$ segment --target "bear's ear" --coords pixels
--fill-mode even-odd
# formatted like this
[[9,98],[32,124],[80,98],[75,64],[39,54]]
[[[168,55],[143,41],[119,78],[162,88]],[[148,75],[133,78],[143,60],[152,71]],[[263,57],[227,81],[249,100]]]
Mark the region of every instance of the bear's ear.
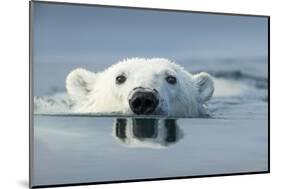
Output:
[[84,69],[79,68],[74,70],[70,73],[69,74],[66,79],[66,86],[67,92],[69,96],[72,100],[81,100],[85,99],[87,95],[93,88],[93,83],[95,79],[95,74],[92,72],[88,71]]
[[198,88],[199,94],[202,101],[204,102],[208,101],[212,97],[214,90],[214,82],[212,78],[208,73],[202,72],[195,75],[194,76],[195,81]]

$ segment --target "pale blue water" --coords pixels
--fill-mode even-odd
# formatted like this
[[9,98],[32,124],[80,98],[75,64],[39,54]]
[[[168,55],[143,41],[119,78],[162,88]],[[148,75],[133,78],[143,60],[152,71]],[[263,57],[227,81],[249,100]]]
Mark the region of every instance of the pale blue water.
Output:
[[[59,117],[35,116],[34,161],[33,184],[40,185],[92,182],[167,177],[203,175],[264,171],[268,170],[267,141],[268,132],[267,127],[267,118],[231,120],[229,119],[181,119],[177,120],[178,130],[182,134],[181,138],[176,139],[168,145],[164,143],[151,142],[144,147],[140,147],[133,143],[126,144],[116,138],[115,118]],[[143,143],[153,136],[148,132],[147,136],[134,133],[143,140]],[[159,130],[164,128],[163,124]],[[148,125],[143,125],[144,129]]]

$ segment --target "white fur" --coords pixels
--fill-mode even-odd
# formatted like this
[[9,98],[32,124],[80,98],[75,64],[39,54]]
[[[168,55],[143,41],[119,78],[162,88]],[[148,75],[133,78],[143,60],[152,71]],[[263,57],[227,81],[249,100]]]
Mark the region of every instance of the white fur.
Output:
[[[126,114],[133,114],[130,108],[128,100],[129,95],[132,90],[137,87],[142,87],[152,89],[156,89],[159,93],[159,104],[155,111],[156,114],[159,114],[173,116],[198,116],[206,113],[205,111],[204,104],[211,98],[214,91],[214,84],[211,76],[204,72],[194,75],[191,74],[182,67],[166,59],[158,58],[147,59],[141,58],[133,58],[131,59],[126,59],[115,64],[103,71],[98,73],[94,73],[80,68],[73,71],[67,76],[66,83],[67,93],[74,104],[73,108],[74,112],[85,113],[107,113],[116,112]],[[115,81],[117,76],[122,73],[126,74],[127,80],[123,85],[117,85]],[[174,85],[169,84],[165,79],[167,74],[174,75],[177,79],[177,83]]]

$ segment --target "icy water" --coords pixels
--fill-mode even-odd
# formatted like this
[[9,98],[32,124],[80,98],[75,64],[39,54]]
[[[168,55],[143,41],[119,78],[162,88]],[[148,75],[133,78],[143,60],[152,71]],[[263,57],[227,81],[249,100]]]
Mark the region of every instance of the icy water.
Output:
[[152,178],[219,174],[249,172],[266,171],[268,162],[267,145],[268,136],[267,121],[266,117],[260,117],[256,119],[191,119],[165,120],[145,120],[135,120],[134,125],[132,118],[124,119],[97,117],[35,116],[34,121],[34,160],[33,185],[42,185],[122,180]]
[[[162,117],[152,117],[144,119],[112,115],[103,116],[95,115],[46,115],[34,114],[34,124],[33,185],[45,185],[124,180],[138,179],[220,174],[231,173],[268,171],[268,119],[267,60],[263,58],[250,60],[230,60],[216,61],[214,68],[210,67],[203,70],[210,73],[215,77],[215,86],[216,90],[214,96],[208,105],[211,114],[211,118],[182,118],[174,119]],[[192,64],[191,72],[200,72],[206,64],[200,61]]]

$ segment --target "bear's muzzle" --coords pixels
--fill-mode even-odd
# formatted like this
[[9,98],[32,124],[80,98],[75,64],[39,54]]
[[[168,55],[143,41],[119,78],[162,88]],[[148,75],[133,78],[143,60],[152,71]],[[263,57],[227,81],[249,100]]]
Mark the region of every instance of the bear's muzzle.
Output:
[[158,95],[156,90],[139,87],[133,89],[131,97],[129,100],[129,104],[132,111],[136,114],[152,114],[157,107],[159,103]]

